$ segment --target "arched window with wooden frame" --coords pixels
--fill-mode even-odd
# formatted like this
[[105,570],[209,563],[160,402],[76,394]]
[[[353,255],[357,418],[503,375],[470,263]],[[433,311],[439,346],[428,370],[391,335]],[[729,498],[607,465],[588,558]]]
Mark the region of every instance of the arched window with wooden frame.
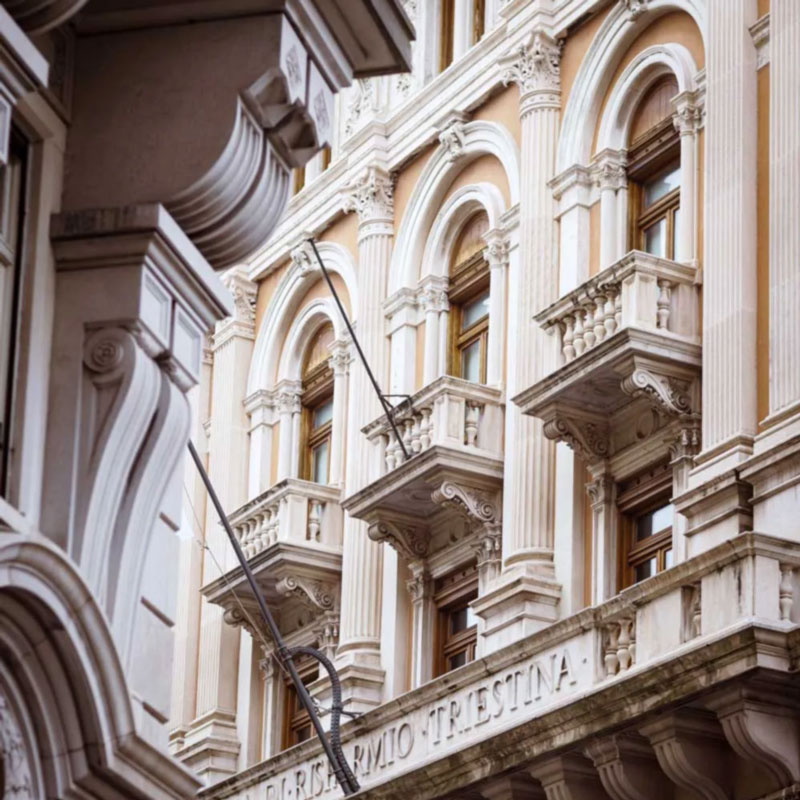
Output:
[[329,365],[330,349],[335,337],[333,326],[327,322],[314,335],[307,348],[303,366],[302,387],[303,427],[301,469],[301,475],[304,479],[321,484],[328,484],[330,473],[331,439],[332,435],[334,378],[333,373]]
[[680,193],[681,173],[679,136],[673,125],[671,99],[679,92],[675,77],[669,76],[657,82],[644,96],[632,120],[628,156],[628,174],[630,189],[630,237],[634,248],[667,259],[676,259],[680,214]]
[[490,284],[489,267],[483,256],[485,245],[484,236],[490,226],[486,212],[481,211],[472,216],[466,223],[456,239],[450,266],[450,278],[449,299],[451,307],[450,320],[451,327],[450,336],[451,340],[449,374],[477,383],[486,383],[488,348]]

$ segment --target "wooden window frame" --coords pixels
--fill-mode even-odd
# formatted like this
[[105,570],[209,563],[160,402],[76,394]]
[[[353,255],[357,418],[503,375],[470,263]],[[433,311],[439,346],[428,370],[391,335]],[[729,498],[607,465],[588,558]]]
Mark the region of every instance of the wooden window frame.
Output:
[[480,383],[485,384],[487,379],[489,312],[466,330],[462,331],[463,311],[465,306],[490,290],[490,278],[488,265],[483,257],[482,252],[477,252],[463,263],[456,266],[451,277],[448,296],[453,310],[450,315],[450,349],[448,374],[463,378],[462,354],[465,349],[476,341],[480,341]]
[[674,224],[675,213],[680,207],[680,185],[647,208],[644,208],[644,184],[676,163],[680,166],[680,139],[671,119],[666,119],[632,142],[628,157],[629,199],[630,216],[629,225],[629,237],[635,249],[645,250],[645,230],[662,218],[666,218],[667,222],[665,258],[674,260]]
[[[284,684],[284,705],[282,739],[282,750],[288,749],[313,737],[314,733],[310,717],[307,711],[300,706],[298,693],[290,677],[286,677]],[[319,677],[319,668],[317,662],[310,658],[295,662],[300,677],[306,687]],[[310,735],[305,739],[297,739],[297,733],[307,725],[310,729]]]
[[[30,143],[21,131],[12,125],[9,141],[7,162],[0,178],[0,189],[2,196],[0,207],[0,250],[7,265],[0,268],[9,272],[3,280],[8,280],[10,297],[8,327],[0,347],[6,348],[5,363],[5,389],[0,383],[0,401],[3,405],[3,415],[0,419],[0,497],[12,502],[12,472],[15,465],[15,439],[19,426],[19,384],[18,386],[23,295],[26,278],[25,259],[27,208],[30,154]],[[14,177],[10,170],[14,158],[18,159],[18,174]],[[12,192],[16,194],[16,203],[10,206]],[[12,177],[16,178],[14,185],[8,179]]]
[[443,72],[452,64],[454,56],[454,37],[455,15],[455,0],[440,0],[440,31],[439,54],[439,71]]
[[448,659],[466,650],[468,663],[475,660],[477,641],[477,624],[454,634],[450,633],[450,622],[453,612],[462,609],[478,596],[478,580],[477,567],[474,563],[469,566],[458,569],[437,580],[433,597],[433,601],[436,607],[436,621],[434,641],[434,678],[450,671]]
[[473,0],[472,41],[473,46],[481,40],[485,32],[485,0]]
[[314,483],[313,466],[313,451],[327,440],[328,446],[328,460],[326,472],[329,481],[330,477],[330,461],[333,418],[317,428],[313,428],[313,417],[315,410],[325,403],[333,400],[334,388],[333,373],[326,361],[311,369],[304,377],[301,402],[303,407],[302,430],[303,451],[301,473],[304,479]]
[[657,560],[656,575],[666,569],[666,552],[672,549],[672,525],[640,542],[636,541],[637,520],[643,515],[672,502],[672,472],[667,463],[658,465],[619,487],[617,501],[620,522],[619,531],[618,592],[635,584],[635,568],[655,556]]
[[293,189],[292,194],[293,196],[299,193],[305,186],[305,166],[294,168],[293,173],[293,183],[292,181]]

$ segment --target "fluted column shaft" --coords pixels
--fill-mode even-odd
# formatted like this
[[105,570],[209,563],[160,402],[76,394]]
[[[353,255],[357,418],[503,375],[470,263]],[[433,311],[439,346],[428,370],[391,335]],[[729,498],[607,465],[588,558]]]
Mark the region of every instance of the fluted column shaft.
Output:
[[793,0],[773,0],[770,10],[770,208],[769,298],[770,337],[769,406],[770,415],[781,415],[800,402],[800,326],[796,323],[800,304],[800,228],[797,223],[797,211],[800,206],[800,92],[800,51],[797,38],[800,34],[800,5]]
[[708,7],[708,55],[707,60],[705,220],[703,290],[703,386],[702,451],[697,462],[709,464],[705,475],[709,478],[747,457],[752,450],[752,439],[756,431],[756,171],[757,139],[756,52],[747,28],[756,21],[756,0],[710,0]]
[[[393,237],[393,214],[392,187],[389,175],[372,166],[351,186],[345,201],[345,208],[359,213],[358,272],[360,300],[356,318],[356,333],[368,363],[381,386],[386,386],[388,362],[382,303],[386,296],[387,277],[391,258]],[[382,546],[368,537],[366,524],[347,515],[344,528],[340,635],[338,654],[340,661],[379,668],[382,577]],[[363,426],[377,417],[381,408],[363,364],[357,359],[352,364],[350,381],[352,402],[349,406],[349,432],[345,495],[350,495],[364,487],[371,479],[369,444],[360,431]]]
[[[552,349],[544,333],[531,317],[556,299],[558,280],[554,197],[548,183],[553,178],[559,126],[560,98],[559,47],[546,34],[538,33],[516,52],[516,60],[509,65],[505,80],[515,80],[520,86],[520,107],[522,134],[520,212],[520,264],[509,274],[510,323],[519,344],[509,362],[509,397],[522,390],[541,378],[550,370]],[[524,416],[510,402],[506,409],[506,466],[504,494],[504,528],[503,545],[505,566],[522,565],[552,575],[554,498],[554,444],[544,437],[541,421]]]
[[336,342],[329,363],[334,376],[333,419],[331,443],[329,483],[336,486],[342,486],[344,482],[344,446],[346,431],[346,412],[348,405],[348,378],[350,359],[350,348],[348,342]]

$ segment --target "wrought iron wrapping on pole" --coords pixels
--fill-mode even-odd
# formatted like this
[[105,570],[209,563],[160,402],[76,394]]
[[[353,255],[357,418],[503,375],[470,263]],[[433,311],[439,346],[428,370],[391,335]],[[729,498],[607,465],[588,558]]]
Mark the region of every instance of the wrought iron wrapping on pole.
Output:
[[[258,604],[261,615],[266,624],[275,643],[279,660],[290,676],[302,705],[307,712],[340,786],[346,796],[356,793],[360,787],[345,758],[341,746],[339,724],[342,708],[340,683],[333,664],[319,651],[310,647],[287,648],[276,623],[257,584],[246,558],[232,529],[209,477],[193,443],[189,441],[188,446],[190,453],[218,515]],[[322,726],[314,704],[294,665],[293,658],[297,654],[306,654],[318,659],[329,673],[332,689],[331,732],[329,740]]]
[[316,246],[312,237],[308,241],[312,248],[321,270],[359,355],[361,361],[365,369],[377,395],[406,461],[411,457],[400,434],[394,418],[395,407],[388,402],[387,398],[400,395],[387,395],[382,392],[372,371],[367,361],[351,323]]

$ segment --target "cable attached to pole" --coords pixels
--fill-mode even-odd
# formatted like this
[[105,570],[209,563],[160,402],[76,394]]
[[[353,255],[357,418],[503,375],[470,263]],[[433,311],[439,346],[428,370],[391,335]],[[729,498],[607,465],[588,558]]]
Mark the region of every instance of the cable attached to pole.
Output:
[[311,246],[321,270],[359,355],[361,361],[372,384],[397,441],[404,455],[405,461],[409,460],[410,455],[396,425],[394,417],[395,407],[388,402],[387,398],[395,395],[387,395],[382,392],[364,354],[354,330],[327,270],[319,253],[313,237],[306,240]]
[[[250,567],[230,524],[200,457],[191,441],[188,441],[188,448],[202,480],[225,530],[259,607],[262,617],[268,628],[275,643],[278,659],[290,675],[298,696],[309,717],[345,797],[356,793],[360,787],[343,754],[339,734],[339,718],[342,710],[340,685],[335,669],[329,660],[318,650],[309,647],[287,648],[278,627],[260,590]],[[295,667],[293,656],[301,653],[311,655],[323,664],[330,675],[333,693],[331,728],[331,740],[327,737],[312,700]]]

